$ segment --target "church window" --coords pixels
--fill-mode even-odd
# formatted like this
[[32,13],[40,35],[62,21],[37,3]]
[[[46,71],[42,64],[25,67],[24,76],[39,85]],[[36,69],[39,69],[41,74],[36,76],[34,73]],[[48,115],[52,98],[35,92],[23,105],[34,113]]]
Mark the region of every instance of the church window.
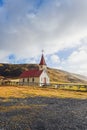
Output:
[[27,82],[29,82],[29,78],[28,77]]
[[32,82],[34,82],[34,78],[32,78]]
[[23,81],[24,83],[24,79],[23,77]]

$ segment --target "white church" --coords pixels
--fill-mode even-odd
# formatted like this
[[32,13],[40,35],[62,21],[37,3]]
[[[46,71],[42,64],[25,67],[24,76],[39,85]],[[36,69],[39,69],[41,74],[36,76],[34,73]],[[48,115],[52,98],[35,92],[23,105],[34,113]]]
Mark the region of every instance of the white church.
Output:
[[51,84],[50,83],[50,79],[47,72],[47,67],[43,53],[42,54],[41,59],[39,65],[39,69],[32,69],[31,71],[31,69],[27,71],[25,71],[20,75],[20,79],[19,82],[24,85],[38,84],[39,86],[43,86]]

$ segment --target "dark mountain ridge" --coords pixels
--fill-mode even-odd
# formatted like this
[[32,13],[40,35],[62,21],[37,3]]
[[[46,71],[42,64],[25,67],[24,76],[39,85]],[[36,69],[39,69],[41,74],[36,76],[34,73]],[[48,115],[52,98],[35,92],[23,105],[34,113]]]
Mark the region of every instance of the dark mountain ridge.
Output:
[[[65,82],[70,83],[87,83],[87,77],[85,76],[80,75],[67,72],[62,70],[50,68],[47,68],[48,72],[48,73],[50,77],[51,82],[58,82],[67,83]],[[0,75],[1,79],[2,77],[9,78],[13,78],[11,79],[15,78],[19,78],[20,75],[23,71],[31,69],[39,69],[39,65],[37,64],[5,64],[1,63],[0,66]]]

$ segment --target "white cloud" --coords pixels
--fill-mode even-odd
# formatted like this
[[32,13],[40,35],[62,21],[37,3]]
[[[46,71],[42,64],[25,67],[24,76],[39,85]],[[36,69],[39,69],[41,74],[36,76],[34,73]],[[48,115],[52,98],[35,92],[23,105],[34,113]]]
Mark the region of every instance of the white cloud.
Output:
[[9,53],[1,50],[0,53],[0,61],[1,63],[5,63],[8,62],[7,56],[8,54]]
[[87,52],[84,50],[79,50],[81,51],[76,51],[71,54],[68,59],[68,62],[70,62],[74,64],[78,63],[80,63],[78,64],[83,63],[87,61]]
[[70,55],[67,59],[68,60],[66,60],[62,62],[61,62],[60,66],[63,68],[61,69],[65,68],[65,70],[75,73],[82,74],[82,75],[86,75],[87,77],[87,45],[85,45],[85,49],[84,50],[84,46],[78,48],[78,50],[76,50],[71,54]]
[[[85,61],[87,60],[87,54],[85,48],[87,41],[87,0],[62,0],[64,1],[58,0],[47,0],[49,1],[44,0],[44,2],[37,8],[36,2],[35,0],[31,1],[23,0],[4,0],[4,4],[0,9],[0,62],[7,61],[6,58],[9,54],[15,54],[17,58],[17,60],[24,59],[28,59],[32,57],[35,57],[41,54],[41,50],[44,49],[47,55],[48,54],[54,55],[50,59],[55,61],[54,62],[60,61],[61,60],[55,53],[59,51],[67,48],[67,49],[75,47],[79,48],[68,57],[67,56],[67,60],[62,62],[61,64],[63,68],[64,69],[69,70],[74,72],[76,71],[77,73],[77,65],[80,66],[79,70],[82,74],[82,71],[86,70],[86,68],[84,65],[87,65]],[[1,51],[3,51],[5,55],[1,56]],[[83,70],[82,68],[85,68],[85,69]],[[85,38],[85,43],[84,41]]]
[[55,54],[51,56],[51,59],[52,63],[56,64],[55,63],[57,64],[60,63],[60,57],[59,59],[58,55],[55,55]]
[[[65,2],[59,1],[60,5],[58,8],[55,3],[57,2],[58,4],[58,1],[53,1],[49,2],[40,8],[40,11],[39,9],[35,15],[33,11],[29,14],[28,12],[29,8],[33,8],[29,2],[29,4],[23,1],[13,1],[10,0],[5,3],[3,12],[6,12],[4,13],[4,17],[7,15],[6,25],[9,26],[4,28],[3,26],[3,35],[1,39],[2,43],[3,41],[2,49],[4,49],[15,52],[19,55],[22,55],[22,51],[23,52],[30,56],[32,49],[32,53],[34,48],[35,51],[36,47],[38,51],[36,53],[42,49],[40,48],[44,48],[47,52],[48,53],[53,53],[58,50],[65,48],[74,46],[78,45],[79,42],[76,42],[85,36],[87,31],[86,24],[87,26],[86,12],[83,12],[87,10],[85,4],[87,3],[85,0],[81,2],[82,1],[75,0],[77,1],[74,0],[71,5],[67,3],[69,2],[67,1]],[[29,16],[29,15],[34,17],[27,17],[27,15]],[[9,46],[9,48],[7,48],[8,44]],[[3,38],[4,36],[5,38],[5,39]],[[21,51],[20,49],[21,46]],[[76,3],[76,7],[75,5]],[[49,48],[50,46],[50,50]]]

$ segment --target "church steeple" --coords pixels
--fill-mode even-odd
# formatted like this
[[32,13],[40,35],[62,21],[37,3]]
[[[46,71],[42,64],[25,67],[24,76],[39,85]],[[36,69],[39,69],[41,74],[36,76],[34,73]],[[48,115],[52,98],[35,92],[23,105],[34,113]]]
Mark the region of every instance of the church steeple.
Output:
[[43,53],[43,49],[42,51],[42,54],[41,59],[39,65],[39,69],[42,70],[47,68],[47,67]]

